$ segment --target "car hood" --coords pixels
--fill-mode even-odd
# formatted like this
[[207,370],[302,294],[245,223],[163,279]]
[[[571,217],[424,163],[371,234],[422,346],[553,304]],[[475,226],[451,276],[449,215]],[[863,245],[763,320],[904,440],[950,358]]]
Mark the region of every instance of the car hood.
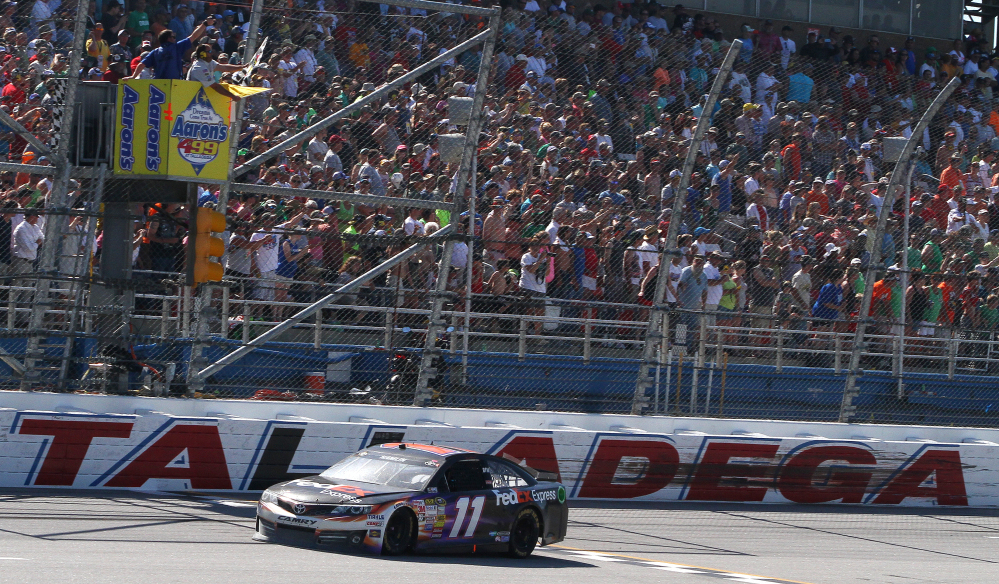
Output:
[[311,476],[271,486],[268,490],[282,498],[306,503],[321,504],[376,504],[406,496],[414,495],[419,492],[400,490],[394,487],[365,483],[345,481],[332,481],[320,476]]

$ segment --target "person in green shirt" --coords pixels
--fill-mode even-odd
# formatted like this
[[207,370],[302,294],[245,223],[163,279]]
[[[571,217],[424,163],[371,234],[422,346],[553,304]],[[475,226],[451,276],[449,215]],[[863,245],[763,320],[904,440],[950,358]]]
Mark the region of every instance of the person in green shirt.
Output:
[[863,294],[865,286],[865,281],[862,269],[862,263],[860,258],[855,258],[851,261],[850,268],[856,271],[857,276],[853,284],[853,294]]
[[[444,209],[437,209],[435,212],[440,229],[446,227],[450,222],[451,211]],[[443,196],[443,201],[446,203],[453,203],[453,194],[449,192]]]
[[995,330],[999,324],[999,295],[994,294],[990,294],[987,298],[984,306],[980,307],[979,312],[980,324],[980,328],[988,330]]
[[929,240],[923,248],[921,255],[923,273],[932,274],[939,272],[943,259],[943,254],[939,244],[943,239],[943,232],[939,229],[935,228],[930,231],[930,236]]
[[522,230],[521,237],[524,239],[529,239],[538,233],[544,230],[548,222],[547,222],[545,217],[546,213],[545,211],[536,211],[532,213],[532,221]]
[[[344,255],[343,259],[345,263],[350,256],[361,256],[360,244],[355,239],[352,245],[348,239],[345,243]],[[357,225],[366,219],[362,215],[358,215],[347,221],[348,227],[344,229],[342,233],[346,235],[358,235]]]
[[928,290],[928,295],[927,306],[922,315],[922,321],[928,324],[920,329],[919,335],[931,336],[934,332],[934,325],[938,322],[941,311],[943,307],[943,293],[940,287],[942,280],[941,276],[935,275],[931,277],[931,284]]
[[126,24],[126,29],[130,36],[129,45],[132,47],[138,47],[142,40],[142,34],[150,28],[149,16],[145,10],[146,4],[146,0],[134,0],[132,4],[132,9],[128,17]]

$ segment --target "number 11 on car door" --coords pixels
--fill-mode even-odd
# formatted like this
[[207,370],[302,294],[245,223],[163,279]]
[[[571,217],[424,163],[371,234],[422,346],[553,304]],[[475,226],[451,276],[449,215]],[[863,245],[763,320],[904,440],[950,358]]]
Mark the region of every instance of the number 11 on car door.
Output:
[[470,538],[474,537],[476,528],[478,524],[485,502],[485,496],[478,496],[473,498],[467,497],[462,497],[457,500],[455,506],[456,516],[451,530],[449,534],[449,538]]

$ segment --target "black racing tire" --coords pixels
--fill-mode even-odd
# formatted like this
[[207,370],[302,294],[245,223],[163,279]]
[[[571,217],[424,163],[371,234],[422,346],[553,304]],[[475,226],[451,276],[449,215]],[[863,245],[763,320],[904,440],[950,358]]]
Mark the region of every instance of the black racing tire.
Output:
[[538,543],[541,531],[540,519],[536,511],[531,508],[524,508],[517,515],[511,527],[508,555],[515,558],[522,559],[531,555]]
[[415,543],[417,535],[416,524],[416,518],[410,510],[401,509],[392,515],[386,523],[383,532],[382,554],[387,555],[402,555],[411,549]]

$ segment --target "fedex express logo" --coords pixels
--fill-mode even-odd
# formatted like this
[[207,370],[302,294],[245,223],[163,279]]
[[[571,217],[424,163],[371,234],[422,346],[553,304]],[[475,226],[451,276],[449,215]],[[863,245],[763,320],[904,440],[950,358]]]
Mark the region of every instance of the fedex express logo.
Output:
[[527,502],[556,502],[563,503],[566,498],[566,493],[564,487],[560,486],[557,488],[553,488],[537,490],[520,490],[506,491],[492,490],[496,498],[497,505],[501,506],[514,505]]

